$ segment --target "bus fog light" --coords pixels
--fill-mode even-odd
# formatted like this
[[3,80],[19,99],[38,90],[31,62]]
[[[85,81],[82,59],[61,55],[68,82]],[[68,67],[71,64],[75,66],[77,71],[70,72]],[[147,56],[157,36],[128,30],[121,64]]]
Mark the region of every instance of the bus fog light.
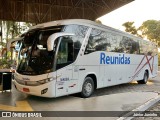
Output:
[[42,90],[41,93],[41,94],[45,94],[48,90],[48,88],[46,88]]

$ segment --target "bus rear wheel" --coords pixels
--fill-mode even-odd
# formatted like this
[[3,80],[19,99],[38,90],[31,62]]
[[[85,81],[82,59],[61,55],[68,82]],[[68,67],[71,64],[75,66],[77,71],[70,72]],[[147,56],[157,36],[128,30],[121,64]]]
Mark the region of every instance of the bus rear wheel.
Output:
[[139,85],[140,84],[146,84],[148,80],[148,73],[145,71],[143,79],[139,81],[137,81]]
[[81,95],[83,98],[88,98],[89,97],[93,94],[94,90],[94,83],[92,78],[90,77],[86,77],[83,84],[82,88]]

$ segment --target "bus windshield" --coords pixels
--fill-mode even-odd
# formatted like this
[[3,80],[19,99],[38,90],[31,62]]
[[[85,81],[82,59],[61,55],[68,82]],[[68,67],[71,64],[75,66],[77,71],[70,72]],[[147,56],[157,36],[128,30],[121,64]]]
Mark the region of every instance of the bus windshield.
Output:
[[54,47],[53,51],[48,51],[47,48],[47,40],[49,36],[57,32],[60,32],[62,27],[55,27],[57,28],[42,29],[38,29],[30,31],[29,32],[25,34],[24,38],[21,44],[21,48],[19,54],[19,64],[17,70],[17,72],[22,74],[29,75],[36,75],[48,73],[53,71],[53,67],[55,50],[57,46],[57,41],[55,41],[54,46]]

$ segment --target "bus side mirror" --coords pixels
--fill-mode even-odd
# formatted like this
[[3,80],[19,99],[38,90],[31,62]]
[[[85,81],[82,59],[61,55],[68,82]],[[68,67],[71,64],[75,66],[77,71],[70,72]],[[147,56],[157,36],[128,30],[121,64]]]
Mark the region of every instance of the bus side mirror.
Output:
[[47,47],[48,51],[53,51],[54,49],[54,43],[57,38],[68,35],[71,36],[75,35],[72,33],[58,32],[60,33],[55,33],[49,36],[48,40],[47,41]]

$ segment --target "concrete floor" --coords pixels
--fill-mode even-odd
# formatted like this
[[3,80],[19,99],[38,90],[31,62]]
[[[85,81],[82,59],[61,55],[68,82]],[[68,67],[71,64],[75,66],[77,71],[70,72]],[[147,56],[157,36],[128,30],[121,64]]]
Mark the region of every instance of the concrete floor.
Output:
[[[19,92],[13,87],[10,93],[9,91],[2,93],[0,93],[0,110],[2,111],[111,111],[116,112],[116,116],[114,117],[99,117],[101,118],[93,117],[64,117],[54,117],[54,119],[55,120],[67,119],[68,120],[74,119],[75,120],[86,120],[90,119],[95,120],[99,119],[100,120],[102,119],[115,120],[119,117],[116,117],[120,115],[124,112],[124,114],[128,111],[130,111],[138,107],[154,97],[158,96],[158,93],[152,92],[128,92],[113,94],[105,95],[95,96],[85,99],[78,97],[80,96],[74,95],[67,96],[56,98],[45,98],[34,96],[24,94]],[[74,116],[74,112],[69,112],[67,116]],[[49,117],[51,118],[37,118],[40,119],[53,119],[53,118]],[[89,113],[94,115],[92,116],[96,116],[94,112],[92,113],[93,112]],[[117,111],[122,111],[118,114]],[[21,119],[23,118],[19,118],[17,119]],[[61,115],[56,115],[59,116]],[[33,119],[32,117],[31,120]]]
[[[135,83],[131,83],[119,85],[102,89],[97,90],[92,97],[85,99],[81,98],[77,95],[73,95],[56,98],[45,98],[28,95],[18,92],[13,85],[11,92],[8,91],[3,93],[0,92],[0,111],[35,111],[33,112],[40,111],[50,111],[48,112],[55,111],[98,111],[110,111],[114,113],[116,113],[115,117],[61,117],[53,117],[33,118],[29,118],[31,120],[65,120],[98,120],[114,120],[118,119],[117,115],[121,115],[134,109],[138,107],[146,102],[151,99],[157,96],[160,91],[159,86],[160,88],[160,71],[158,75],[158,76],[152,80],[149,81],[146,85],[142,85]],[[28,119],[28,118],[3,118],[3,120],[19,120],[23,119],[24,120]],[[72,116],[76,115],[75,112],[69,112],[68,116]],[[91,116],[96,116],[95,112],[90,112]],[[102,114],[104,115],[106,113],[105,112]],[[2,119],[1,117],[0,120]]]

